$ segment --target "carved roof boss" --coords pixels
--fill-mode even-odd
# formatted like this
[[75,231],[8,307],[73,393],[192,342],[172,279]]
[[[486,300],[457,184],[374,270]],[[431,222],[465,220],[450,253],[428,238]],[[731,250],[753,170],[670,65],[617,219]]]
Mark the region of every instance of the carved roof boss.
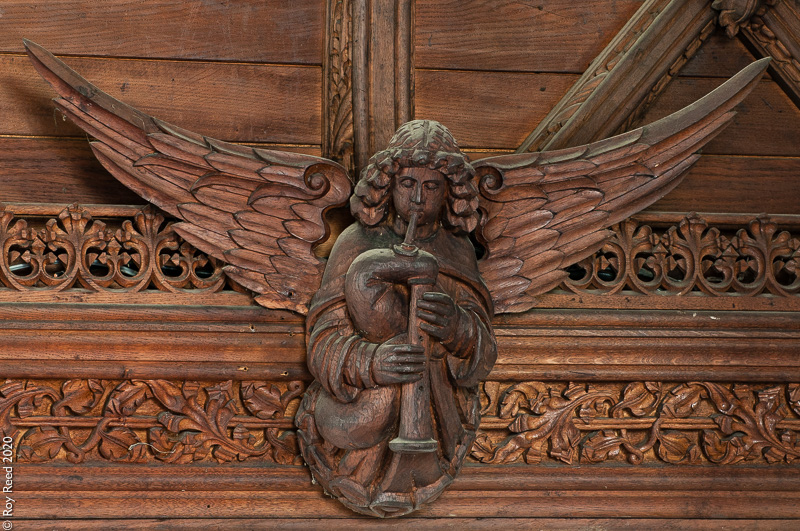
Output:
[[[653,203],[675,187],[702,147],[733,117],[733,108],[755,85],[769,60],[757,61],[695,104],[650,125],[599,142],[563,150],[492,157],[471,164],[443,124],[419,119],[400,126],[386,148],[372,156],[353,188],[346,170],[334,161],[306,155],[249,148],[218,141],[159,121],[103,93],[38,45],[25,42],[37,70],[58,91],[57,107],[95,139],[91,145],[98,159],[121,182],[153,204],[182,220],[174,229],[195,247],[227,263],[226,275],[254,293],[258,305],[306,314],[307,364],[316,381],[308,388],[296,417],[301,451],[312,473],[326,491],[357,512],[384,517],[404,515],[435,499],[457,475],[473,442],[480,418],[476,385],[490,373],[498,353],[491,323],[495,313],[526,311],[536,305],[536,297],[558,285],[566,276],[565,268],[599,250],[608,234],[607,228]],[[325,211],[348,203],[356,221],[337,238],[328,259],[315,255],[315,246],[330,237]],[[479,261],[469,236],[472,232],[485,251]]]

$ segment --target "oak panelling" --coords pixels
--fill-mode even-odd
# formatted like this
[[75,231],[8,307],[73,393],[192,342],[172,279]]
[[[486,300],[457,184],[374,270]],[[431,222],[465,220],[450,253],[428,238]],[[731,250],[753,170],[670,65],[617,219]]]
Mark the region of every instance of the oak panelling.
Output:
[[[145,293],[125,304],[90,304],[67,300],[71,292],[64,292],[63,301],[0,304],[1,377],[26,378],[94,377],[98,378],[261,379],[306,379],[303,320],[289,313],[239,305],[246,296],[237,294],[226,304],[213,305],[214,300],[224,296],[172,296],[176,305],[143,306]],[[753,297],[774,300],[774,312],[760,312],[757,317],[745,311],[693,310],[688,309],[656,311],[589,309],[539,309],[531,313],[499,317],[495,323],[499,357],[490,379],[515,381],[542,378],[565,378],[596,381],[620,379],[680,381],[701,378],[713,381],[796,381],[800,376],[800,364],[794,355],[800,338],[800,313],[792,311],[789,298]],[[653,304],[651,296],[605,296],[611,300],[643,299]],[[710,297],[669,297],[676,301],[706,300]],[[196,305],[177,305],[182,297],[194,299]]]
[[[756,59],[738,38],[730,38],[726,36],[724,30],[718,28],[705,42],[696,53],[679,72],[679,76],[710,77],[718,77],[729,78]],[[764,73],[764,79],[769,79],[769,72]]]
[[[0,137],[0,202],[70,203],[93,204],[120,204],[143,205],[145,201],[118,182],[101,166],[92,153],[86,138],[20,137]],[[320,146],[256,144],[257,147],[300,152],[320,156]]]
[[736,212],[780,214],[800,214],[800,157],[764,157],[705,155],[689,170],[682,183],[668,195],[651,206],[649,210],[679,212]]
[[461,147],[515,149],[571,86],[579,76],[571,74],[539,74],[496,72],[471,72],[418,69],[416,73],[416,93],[415,118],[437,120],[450,129]]
[[[436,502],[397,523],[413,520],[421,524],[438,517],[573,518],[613,518],[623,514],[631,518],[797,518],[798,489],[797,471],[790,468],[736,467],[654,467],[564,466],[541,468],[526,466],[467,466],[448,491]],[[359,521],[374,526],[394,524],[355,515],[325,496],[317,485],[312,485],[307,470],[300,466],[244,466],[210,467],[188,466],[106,466],[88,467],[16,465],[15,478],[18,496],[14,519],[43,518],[85,518],[88,513],[95,518],[272,518],[279,515],[282,519],[335,518],[342,522]]]
[[95,159],[85,138],[0,138],[0,201],[80,203],[146,204],[142,199],[119,183]]
[[[762,80],[755,88],[736,108],[737,113],[732,122],[713,140],[702,149],[705,154],[776,156],[800,156],[800,111],[777,84],[770,80]],[[695,78],[679,77],[672,81],[639,122],[641,125],[653,122],[690,104],[710,92],[722,83],[723,79],[715,78]]]
[[623,0],[612,2],[601,0],[570,2],[543,0],[532,2],[487,2],[479,0],[457,1],[420,0],[416,2],[415,61],[418,68],[582,73],[590,63],[641,5],[641,0]]
[[[321,69],[317,67],[285,66],[177,61],[115,60],[82,57],[66,59],[68,64],[101,89],[150,115],[202,134],[228,141],[320,144],[321,131],[320,118]],[[79,129],[58,115],[50,100],[56,95],[36,73],[25,55],[0,56],[0,134],[72,136],[82,135]]]
[[[724,529],[728,531],[782,531],[800,526],[800,520],[792,519],[755,520],[749,519],[719,519],[709,520],[687,519],[626,519],[576,518],[560,519],[535,517],[529,518],[447,518],[428,518],[414,523],[424,525],[426,530],[479,529],[494,529],[501,530],[530,528],[567,530],[608,529],[638,531],[644,529],[658,530],[689,531],[712,529]],[[305,518],[223,519],[188,519],[166,518],[162,519],[120,520],[19,520],[26,530],[58,530],[63,531],[106,530],[110,528],[121,531],[147,529],[161,531],[177,529],[244,529],[319,530],[331,530],[331,521],[324,519]],[[388,520],[377,522],[360,518],[335,520],[338,527],[354,530],[393,529],[405,530],[409,528],[408,516],[401,520]]]
[[215,60],[246,62],[321,64],[323,29],[324,3],[316,0],[251,0],[231,2],[188,0],[177,2],[170,0],[75,0],[68,2],[61,0],[3,0],[0,14],[0,52],[22,52],[22,38],[28,38],[59,54]]

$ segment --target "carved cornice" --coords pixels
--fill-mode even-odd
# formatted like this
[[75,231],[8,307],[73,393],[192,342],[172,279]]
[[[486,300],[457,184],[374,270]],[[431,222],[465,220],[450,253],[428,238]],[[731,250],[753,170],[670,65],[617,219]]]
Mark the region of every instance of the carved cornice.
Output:
[[732,234],[711,226],[699,216],[692,214],[666,230],[657,232],[651,226],[629,219],[614,227],[614,235],[598,253],[572,267],[571,277],[561,288],[579,293],[616,293],[626,290],[653,295],[685,295],[691,292],[714,296],[770,294],[780,296],[797,296],[800,292],[800,236],[778,229],[778,225],[767,216],[760,216]]
[[[537,151],[549,148],[554,137],[609,74],[631,48],[637,40],[651,25],[668,4],[669,0],[647,0],[599,55],[595,58],[586,71],[520,146],[516,152]],[[552,148],[565,147],[554,143]]]
[[740,26],[749,24],[751,17],[758,12],[763,13],[767,6],[774,6],[778,0],[714,0],[712,4],[712,8],[719,11],[718,24],[725,29],[726,34],[730,38],[734,38],[739,31]]
[[[582,384],[540,381],[509,382],[487,381],[481,390],[483,420],[470,459],[483,464],[539,463],[553,461],[574,464],[654,464],[690,465],[705,463],[728,465],[794,463],[800,456],[800,384],[766,384],[699,382],[636,382]],[[224,381],[215,383],[191,381],[72,379],[60,381],[7,380],[0,388],[0,435],[14,438],[17,463],[67,462],[76,463],[102,462],[195,464],[213,462],[253,461],[300,465],[292,419],[305,385],[298,381]]]
[[748,19],[739,22],[739,36],[756,56],[771,56],[770,74],[799,108],[800,106],[800,8],[796,2],[764,2],[768,5],[759,5]]
[[[0,241],[3,251],[0,261],[0,285],[9,290],[32,293],[78,289],[111,294],[160,291],[169,293],[212,294],[236,286],[226,280],[220,263],[195,249],[175,234],[170,222],[154,209],[68,206],[52,217],[52,209],[22,208],[10,205],[0,212]],[[639,222],[632,218],[611,228],[614,234],[599,252],[571,267],[571,277],[559,288],[576,293],[601,295],[632,291],[647,295],[684,295],[689,293],[716,296],[755,296],[767,294],[792,298],[800,293],[800,235],[782,229],[776,220],[763,215],[744,223],[745,217],[724,220],[726,227],[718,227],[695,214],[679,218],[667,216],[656,223]],[[95,209],[104,220],[93,217]]]
[[661,90],[668,80],[700,46],[703,40],[712,29],[718,12],[711,10],[709,0],[648,0],[592,63],[584,74],[520,146],[517,152],[559,149],[579,145],[611,136],[621,129],[632,114],[641,108],[643,102],[653,98],[652,89]]
[[153,288],[168,292],[218,292],[227,284],[221,265],[211,258],[197,251],[179,238],[164,217],[148,206],[129,219],[121,220],[115,227],[93,217],[87,209],[74,204],[60,212],[57,217],[44,220],[34,218],[17,219],[12,210],[0,210],[0,245],[2,249],[0,264],[0,282],[4,288],[20,291],[60,291],[72,288],[79,288],[101,292],[137,292]]

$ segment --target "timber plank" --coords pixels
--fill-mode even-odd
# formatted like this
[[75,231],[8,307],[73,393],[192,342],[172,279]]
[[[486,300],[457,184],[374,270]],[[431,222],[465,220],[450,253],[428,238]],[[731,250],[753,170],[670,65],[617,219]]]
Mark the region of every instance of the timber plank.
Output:
[[285,63],[321,64],[324,4],[315,0],[286,0],[225,2],[152,0],[106,0],[99,2],[88,0],[76,0],[66,3],[61,0],[3,0],[0,21],[0,52],[22,52],[22,38],[28,38],[59,54],[191,59]]
[[[449,518],[422,518],[411,515],[398,520],[377,521],[366,517],[342,518],[335,521],[337,527],[354,530],[391,529],[407,530],[411,525],[421,525],[427,530],[480,529],[521,529],[598,530],[610,529],[638,531],[644,529],[657,530],[661,529],[678,531],[687,530],[724,529],[728,531],[782,531],[800,526],[800,520],[794,519],[761,520],[743,519],[726,519],[704,520],[679,518],[675,519],[583,518]],[[49,530],[56,529],[65,531],[102,530],[139,530],[144,528],[158,531],[180,529],[270,529],[293,530],[330,530],[333,522],[324,518],[302,518],[290,519],[277,517],[260,519],[181,519],[177,518],[125,520],[50,520],[46,522],[34,520],[19,520],[27,530]]]
[[739,212],[779,214],[796,214],[800,212],[800,157],[749,157],[704,155],[689,171],[683,181],[669,194],[648,208],[652,211],[689,212],[694,211],[717,212]]
[[[800,156],[800,111],[777,84],[770,80],[762,80],[754,89],[736,108],[736,115],[731,122],[719,135],[703,148],[703,153],[727,155],[792,156]],[[692,103],[710,92],[722,83],[725,79],[715,78],[693,78],[679,77],[672,81],[639,121],[640,125],[653,122]]]
[[[491,517],[612,518],[622,514],[636,518],[798,518],[798,492],[706,491],[700,497],[696,490],[660,491],[616,491],[598,486],[598,490],[574,491],[551,490],[472,492],[453,489],[445,492],[437,502],[422,508],[416,514],[417,518],[462,517]],[[65,497],[63,491],[44,490],[25,493],[14,514],[19,518],[83,518],[89,513],[98,518],[235,518],[239,517],[262,518],[280,515],[285,518],[353,518],[353,513],[316,489],[308,492],[292,491],[243,492],[222,490],[181,492],[115,490],[98,492],[72,491]]]
[[416,73],[416,91],[415,118],[437,120],[450,129],[461,147],[515,149],[545,116],[549,110],[567,91],[579,77],[572,74],[540,74],[497,72],[472,72],[418,69]]
[[0,138],[0,201],[5,202],[21,201],[70,203],[75,202],[88,203],[145,204],[144,200],[115,180],[96,160],[85,138]]
[[[125,60],[81,57],[65,58],[65,62],[101,89],[150,115],[201,134],[228,141],[250,142],[319,144],[321,140],[321,69],[316,67],[218,63],[181,61]],[[82,136],[82,131],[55,112],[51,99],[55,94],[47,83],[38,76],[26,56],[20,55],[0,55],[0,134],[19,135]]]
[[641,1],[623,0],[610,3],[603,0],[589,0],[581,2],[542,0],[535,2],[487,2],[479,0],[455,1],[423,0],[416,2],[415,59],[418,68],[582,73],[641,5]]
[[[728,38],[724,31],[718,28],[706,41],[693,57],[688,61],[677,75],[684,76],[720,77],[727,78],[731,77],[756,59],[738,38]],[[769,73],[764,73],[764,79],[769,79]]]
[[[113,204],[144,205],[145,201],[122,185],[105,170],[95,158],[85,137],[78,138],[60,137],[0,137],[0,202],[49,203]],[[257,147],[287,151],[295,151],[320,156],[320,147],[311,145],[247,144]]]

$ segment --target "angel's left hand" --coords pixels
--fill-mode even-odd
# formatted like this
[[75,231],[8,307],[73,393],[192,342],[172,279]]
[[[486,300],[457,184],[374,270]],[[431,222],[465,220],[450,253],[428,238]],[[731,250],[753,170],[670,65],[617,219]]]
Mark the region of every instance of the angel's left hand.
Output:
[[437,292],[426,292],[418,302],[417,316],[423,321],[419,324],[420,329],[426,332],[443,343],[452,343],[459,330],[462,311],[448,294]]

